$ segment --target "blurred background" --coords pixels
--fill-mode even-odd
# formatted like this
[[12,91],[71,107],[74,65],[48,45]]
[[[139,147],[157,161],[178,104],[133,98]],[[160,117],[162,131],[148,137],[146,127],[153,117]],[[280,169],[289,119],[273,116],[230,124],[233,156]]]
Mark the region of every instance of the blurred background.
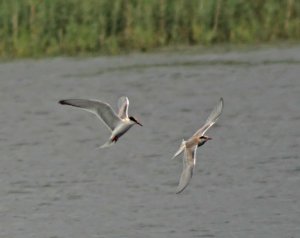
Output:
[[159,47],[197,45],[210,45],[223,43],[242,44],[272,43],[282,41],[300,41],[300,1],[294,0],[253,0],[249,1],[237,0],[116,0],[30,0],[13,0],[9,1],[1,0],[0,5],[0,57],[17,57],[59,55],[63,54],[72,55],[87,53],[98,54],[98,53],[115,54],[132,50],[145,51]]

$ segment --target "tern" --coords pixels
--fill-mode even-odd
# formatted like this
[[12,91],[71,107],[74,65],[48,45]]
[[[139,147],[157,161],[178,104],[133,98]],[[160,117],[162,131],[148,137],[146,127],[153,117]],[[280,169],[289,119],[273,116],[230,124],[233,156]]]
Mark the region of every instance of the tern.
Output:
[[133,125],[137,124],[141,126],[143,125],[132,116],[128,116],[129,99],[124,96],[119,98],[118,102],[118,106],[119,110],[117,114],[108,103],[97,100],[79,99],[70,99],[60,100],[59,103],[63,105],[68,105],[80,108],[94,114],[101,119],[111,132],[111,135],[108,141],[99,148],[108,147],[116,143],[120,137],[128,131]]
[[197,148],[205,144],[207,141],[213,139],[205,135],[205,134],[216,122],[221,115],[224,103],[223,98],[220,98],[218,103],[212,111],[205,123],[195,134],[186,141],[183,138],[181,145],[179,149],[172,158],[173,159],[183,152],[184,152],[183,164],[183,168],[180,179],[179,184],[177,188],[176,193],[181,193],[188,185],[192,177],[194,168],[196,163],[196,154]]

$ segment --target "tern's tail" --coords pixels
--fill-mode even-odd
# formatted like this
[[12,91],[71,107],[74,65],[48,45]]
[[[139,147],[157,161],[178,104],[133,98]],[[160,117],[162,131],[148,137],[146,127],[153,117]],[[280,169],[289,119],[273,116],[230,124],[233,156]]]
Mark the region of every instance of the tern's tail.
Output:
[[101,146],[98,147],[100,148],[104,148],[109,147],[115,144],[115,141],[110,140],[108,141],[104,144]]
[[179,149],[178,150],[173,156],[172,159],[173,159],[183,152],[183,151],[185,148],[185,140],[183,139]]

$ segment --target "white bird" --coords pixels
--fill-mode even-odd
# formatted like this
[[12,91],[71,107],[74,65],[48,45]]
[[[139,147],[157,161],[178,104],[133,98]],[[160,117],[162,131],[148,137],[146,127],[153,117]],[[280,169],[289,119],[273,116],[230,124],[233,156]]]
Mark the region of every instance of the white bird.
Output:
[[108,103],[97,100],[77,99],[72,99],[60,100],[59,103],[63,105],[68,105],[80,108],[94,114],[103,121],[106,126],[111,130],[111,135],[108,141],[103,145],[99,147],[102,148],[110,146],[117,142],[118,139],[125,133],[135,124],[142,126],[143,125],[133,117],[128,115],[129,99],[124,96],[119,98],[118,103],[119,110],[117,115]]
[[205,134],[209,128],[213,126],[221,115],[224,103],[223,98],[220,98],[220,100],[213,110],[203,126],[190,138],[187,141],[183,140],[179,149],[172,158],[173,159],[184,151],[183,168],[180,179],[179,184],[177,188],[176,193],[181,193],[188,185],[192,177],[194,168],[196,163],[196,152],[198,147],[206,143],[207,141],[213,139],[205,135]]

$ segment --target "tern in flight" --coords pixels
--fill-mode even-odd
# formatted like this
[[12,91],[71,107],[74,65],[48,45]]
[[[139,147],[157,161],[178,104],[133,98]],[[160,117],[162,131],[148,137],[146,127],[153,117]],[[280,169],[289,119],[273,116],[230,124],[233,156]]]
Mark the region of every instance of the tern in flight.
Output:
[[172,158],[173,159],[184,151],[183,168],[180,179],[179,184],[177,188],[176,193],[181,193],[188,185],[192,177],[194,168],[196,163],[196,154],[197,148],[201,146],[207,142],[207,141],[213,139],[205,135],[205,134],[216,122],[221,115],[224,103],[223,98],[220,98],[218,103],[212,111],[210,115],[207,119],[205,123],[192,137],[187,140],[183,140],[179,149]]
[[108,147],[116,143],[120,137],[128,131],[133,125],[137,124],[141,126],[143,125],[133,117],[128,115],[129,99],[124,96],[119,98],[118,102],[118,106],[119,110],[117,115],[108,103],[97,100],[77,99],[72,99],[60,100],[59,103],[63,105],[68,105],[80,108],[94,114],[103,121],[106,126],[111,130],[111,135],[108,141],[103,145],[99,147],[101,148]]

